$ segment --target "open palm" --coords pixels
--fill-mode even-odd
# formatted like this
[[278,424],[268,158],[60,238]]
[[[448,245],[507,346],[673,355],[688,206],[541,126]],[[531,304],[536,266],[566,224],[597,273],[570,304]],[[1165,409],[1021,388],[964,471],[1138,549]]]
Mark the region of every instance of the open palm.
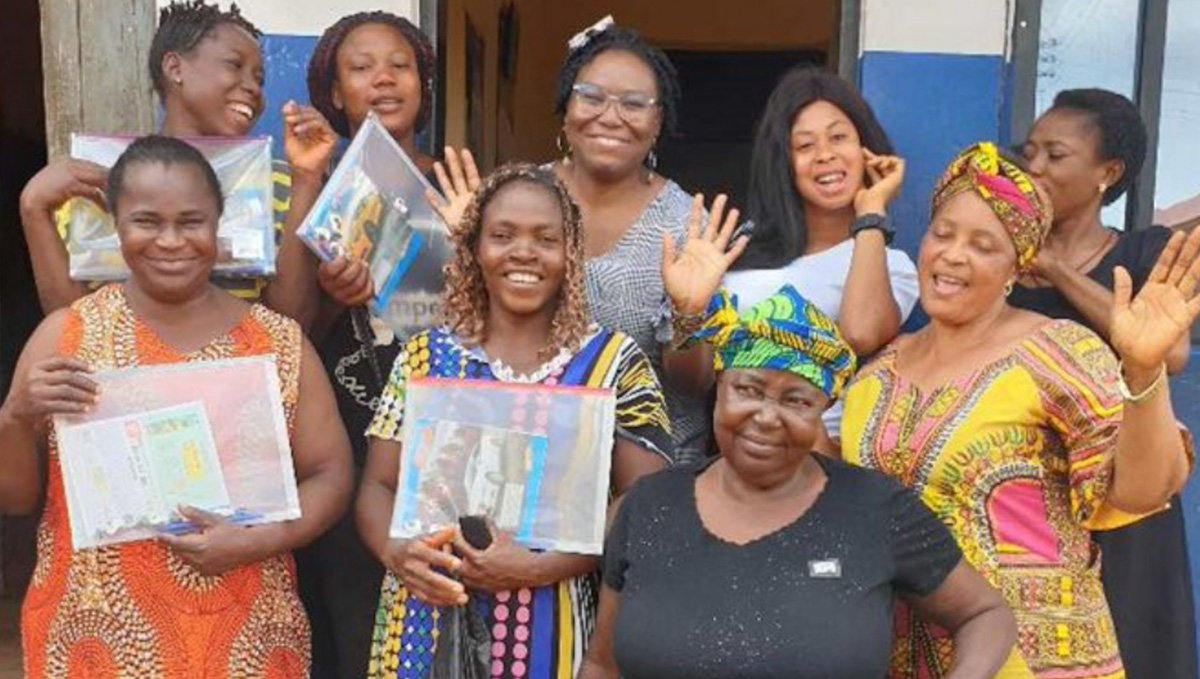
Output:
[[435,211],[449,229],[455,229],[474,197],[475,192],[481,184],[481,179],[472,154],[467,148],[460,151],[448,146],[445,149],[444,162],[435,163],[434,169],[441,190],[445,197],[444,201],[433,192],[427,192],[427,198]]
[[1200,299],[1195,293],[1200,277],[1200,228],[1186,237],[1181,231],[1174,234],[1164,249],[1148,279],[1136,296],[1132,296],[1132,282],[1128,272],[1119,266],[1114,272],[1114,296],[1112,316],[1111,339],[1114,348],[1127,366],[1155,370],[1165,359],[1170,349],[1188,332],[1200,313]]
[[676,244],[670,234],[666,234],[664,240],[663,275],[664,288],[676,311],[686,314],[697,314],[705,310],[712,295],[717,291],[726,272],[744,250],[748,242],[748,236],[742,236],[730,247],[730,240],[736,229],[739,212],[734,208],[724,215],[727,199],[725,195],[720,195],[714,200],[709,218],[705,224],[703,195],[697,194],[694,198],[686,239],[678,253]]

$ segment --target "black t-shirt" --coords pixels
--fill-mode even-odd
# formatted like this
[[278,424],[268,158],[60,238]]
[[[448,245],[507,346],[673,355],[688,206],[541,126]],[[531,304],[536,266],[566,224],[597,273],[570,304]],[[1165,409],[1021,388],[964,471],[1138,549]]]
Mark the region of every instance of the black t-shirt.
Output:
[[[1153,226],[1147,229],[1131,232],[1118,232],[1119,238],[1115,246],[1105,254],[1087,276],[1107,289],[1112,290],[1114,286],[1114,270],[1116,266],[1123,266],[1128,270],[1132,279],[1135,295],[1147,279],[1171,235],[1171,231],[1161,226]],[[1052,318],[1073,320],[1090,328],[1091,324],[1058,289],[1052,286],[1032,288],[1016,285],[1008,302],[1015,307],[1037,312]]]
[[639,482],[626,496],[606,542],[604,580],[622,595],[615,636],[616,659],[624,679],[772,679],[881,679],[887,675],[892,637],[892,607],[895,593],[926,595],[937,589],[961,559],[961,552],[947,528],[908,489],[878,473],[816,455],[827,476],[827,485],[810,509],[798,520],[743,547],[720,540],[703,527],[696,507],[695,488],[697,476],[709,463],[667,470]]

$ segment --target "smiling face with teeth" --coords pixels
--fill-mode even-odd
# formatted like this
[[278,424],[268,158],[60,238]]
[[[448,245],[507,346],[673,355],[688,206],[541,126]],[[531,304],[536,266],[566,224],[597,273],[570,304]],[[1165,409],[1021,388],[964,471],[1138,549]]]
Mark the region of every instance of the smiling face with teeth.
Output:
[[922,242],[919,257],[920,302],[931,319],[956,325],[967,323],[1006,303],[1005,286],[1016,278],[1017,252],[1012,240],[1004,226],[981,197],[972,192],[965,192],[948,200],[938,209]]
[[241,137],[249,133],[263,112],[263,70],[261,50],[258,41],[243,28],[231,23],[224,23],[217,26],[190,51],[183,54],[171,52],[164,56],[163,67],[168,84],[164,104],[167,115],[166,133],[177,136],[218,136]]
[[[562,129],[573,152],[571,160],[590,173],[607,178],[621,178],[643,172],[644,163],[662,129],[662,108],[656,108],[646,121],[630,122],[621,117],[615,104],[610,102],[598,116],[588,107],[578,105],[573,96],[567,107]],[[579,71],[575,83],[589,83],[612,95],[636,93],[657,100],[660,96],[655,73],[651,67],[638,56],[626,50],[612,49],[600,53]]]
[[865,158],[859,132],[848,115],[829,101],[819,100],[803,108],[796,116],[791,129],[791,149],[792,167],[796,188],[803,200],[807,210],[817,209],[830,212],[852,209],[855,193],[864,186]]
[[489,316],[537,317],[549,326],[557,311],[566,274],[566,238],[562,210],[556,197],[546,188],[530,181],[516,180],[499,189],[483,210],[476,254],[489,302]]

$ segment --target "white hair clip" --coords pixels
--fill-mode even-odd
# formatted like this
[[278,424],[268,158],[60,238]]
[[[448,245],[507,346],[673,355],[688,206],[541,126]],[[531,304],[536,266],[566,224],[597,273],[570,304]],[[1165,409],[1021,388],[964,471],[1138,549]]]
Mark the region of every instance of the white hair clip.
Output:
[[569,52],[573,52],[587,45],[594,36],[602,32],[615,24],[612,15],[607,15],[596,23],[571,37],[567,44]]

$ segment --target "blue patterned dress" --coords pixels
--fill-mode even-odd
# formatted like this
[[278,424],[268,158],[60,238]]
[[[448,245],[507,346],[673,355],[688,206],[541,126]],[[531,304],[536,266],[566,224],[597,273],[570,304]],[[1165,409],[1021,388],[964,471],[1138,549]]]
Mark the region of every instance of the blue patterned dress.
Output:
[[[407,380],[423,376],[615,389],[617,403],[616,434],[666,457],[672,445],[667,410],[658,380],[647,357],[629,336],[595,327],[575,354],[563,352],[527,378],[500,380],[508,372],[500,363],[491,361],[479,348],[466,348],[446,329],[436,329],[414,336],[398,356],[368,435],[387,440],[400,441]],[[473,593],[492,634],[492,676],[519,679],[554,679],[575,677],[593,627],[598,591],[598,576],[591,574],[548,586],[489,595]],[[441,611],[409,597],[400,580],[389,572],[384,579],[372,647],[369,674],[370,678],[426,679],[431,669]]]

